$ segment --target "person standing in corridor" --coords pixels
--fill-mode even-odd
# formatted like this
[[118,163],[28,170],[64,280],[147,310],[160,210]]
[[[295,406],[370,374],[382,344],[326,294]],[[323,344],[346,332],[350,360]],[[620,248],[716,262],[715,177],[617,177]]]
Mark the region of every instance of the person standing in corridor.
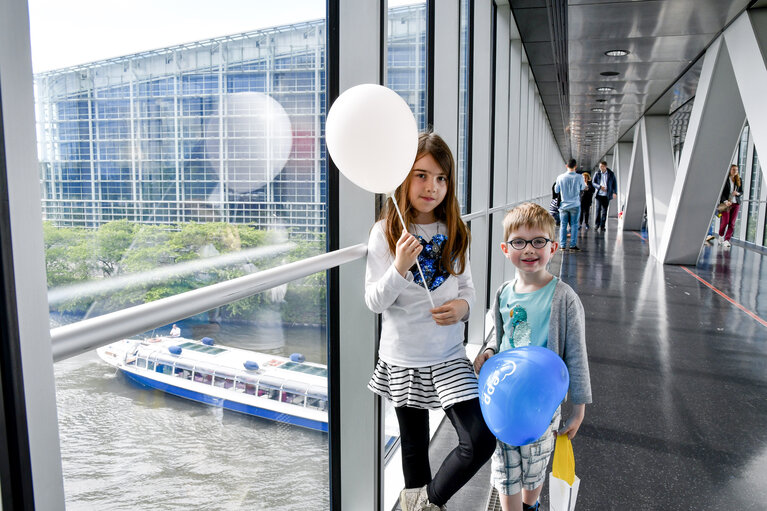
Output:
[[[568,163],[566,172],[558,176],[555,185],[555,192],[561,194],[561,201],[559,210],[561,223],[560,232],[560,250],[566,251],[569,245],[569,251],[581,251],[577,245],[578,225],[581,205],[580,200],[580,192],[586,188],[584,180],[575,171],[577,165],[576,160],[570,159]],[[568,224],[570,227],[570,244],[568,245],[567,240]]]
[[594,176],[592,182],[596,191],[596,195],[595,227],[597,231],[605,232],[607,215],[610,200],[617,198],[617,182],[614,173],[607,166],[606,161],[601,161],[599,165],[600,169]]

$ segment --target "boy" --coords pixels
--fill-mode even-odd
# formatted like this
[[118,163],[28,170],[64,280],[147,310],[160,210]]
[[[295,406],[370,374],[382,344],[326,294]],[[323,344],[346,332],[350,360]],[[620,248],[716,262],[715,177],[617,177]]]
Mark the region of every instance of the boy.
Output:
[[[576,434],[585,416],[585,404],[592,402],[585,338],[584,310],[580,300],[572,288],[547,271],[547,266],[558,245],[555,239],[555,222],[546,210],[537,204],[525,203],[509,211],[504,219],[504,242],[500,245],[503,253],[517,269],[515,279],[505,283],[498,289],[494,303],[495,328],[485,348],[477,357],[474,363],[477,373],[485,361],[499,351],[527,345],[545,346],[561,356],[570,372],[569,400],[572,405],[572,414],[558,434],[566,434],[572,439]],[[547,431],[536,442],[522,447],[511,446],[499,441],[492,459],[492,480],[499,493],[502,509],[506,511],[538,510],[538,501],[555,441],[554,433],[560,423],[560,411],[558,408]]]

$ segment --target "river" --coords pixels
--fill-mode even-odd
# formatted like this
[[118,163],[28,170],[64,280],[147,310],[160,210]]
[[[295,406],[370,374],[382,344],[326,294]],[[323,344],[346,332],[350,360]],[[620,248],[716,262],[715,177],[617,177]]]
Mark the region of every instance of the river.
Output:
[[[136,386],[97,357],[95,351],[55,363],[58,416],[67,510],[179,509],[188,510],[327,510],[329,505],[327,434],[223,410]],[[198,338],[210,334],[218,343],[288,356],[294,352],[302,352],[309,361],[326,364],[325,330],[315,327],[280,327],[263,328],[245,324],[217,326],[189,321],[180,323],[183,336]]]

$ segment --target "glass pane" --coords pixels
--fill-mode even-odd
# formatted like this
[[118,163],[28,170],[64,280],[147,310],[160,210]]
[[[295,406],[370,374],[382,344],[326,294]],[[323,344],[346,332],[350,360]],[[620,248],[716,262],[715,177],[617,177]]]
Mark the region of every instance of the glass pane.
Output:
[[426,29],[427,23],[426,2],[422,0],[393,0],[388,2],[387,79],[387,86],[398,93],[407,102],[414,114],[419,130],[426,130]]
[[757,152],[755,147],[754,150],[751,171],[749,193],[749,202],[747,203],[747,223],[746,240],[750,242],[755,242],[760,206],[759,200],[761,195],[761,189],[762,175]]
[[[741,176],[746,176],[746,169],[748,148],[749,136],[750,131],[748,124],[746,124],[741,134],[740,141],[738,147],[738,158],[737,162],[739,174]],[[742,220],[745,211],[739,211],[739,212],[734,225],[734,237],[738,238],[740,232]],[[741,209],[743,209],[744,205],[741,205]]]
[[470,4],[469,0],[460,0],[459,25],[459,95],[458,124],[457,184],[456,188],[462,214],[468,213],[467,204],[467,188],[466,183],[468,176],[468,136],[470,128],[469,123],[469,61],[470,43],[469,30]]
[[[426,121],[426,33],[427,21],[426,2],[422,0],[389,0],[388,5],[387,79],[387,86],[398,93],[407,102],[414,114],[419,130],[423,131],[427,128]],[[396,441],[399,435],[399,430],[395,413],[390,403],[386,403],[384,417],[385,459],[391,454],[391,450],[398,445]]]
[[257,502],[257,509],[328,509],[327,364],[325,277],[324,272],[177,322],[178,337],[171,337],[166,329],[152,331],[55,364],[55,371],[64,481],[68,509],[123,509],[128,501],[133,509],[163,509],[172,501],[194,509],[206,508],[214,501],[216,509],[247,509]]
[[[68,44],[51,25],[51,16],[64,16],[70,33],[88,32],[93,25],[104,31],[104,13],[87,4],[67,4],[66,12],[43,9],[33,0],[31,5],[35,69],[35,86],[41,187],[51,310],[57,324],[75,321],[185,291],[325,251],[325,161],[322,141],[325,111],[325,1],[300,2],[302,6],[236,2],[238,7],[225,13],[195,12],[186,4],[159,2],[130,26],[121,14],[113,16],[113,28],[98,45],[119,53],[101,55],[101,60],[82,61],[92,54],[59,55],[60,65],[50,59],[55,47]],[[167,33],[162,47],[147,50],[132,33],[153,29],[152,18],[170,19],[183,10],[185,23],[216,26],[218,32],[201,41],[194,32]]]
[[[215,7],[175,0],[142,4],[140,10],[77,0],[62,3],[29,0],[39,161],[51,327],[87,319],[326,252],[326,174],[323,135],[326,108],[325,1],[307,0],[286,3],[231,0]],[[110,348],[123,348],[120,369],[111,366],[94,351],[55,364],[66,507],[70,509],[166,508],[168,502],[183,502],[186,507],[234,509],[326,509],[329,504],[328,473],[325,274],[321,273],[190,318],[177,318],[178,333],[168,324]],[[213,347],[201,343],[204,337],[215,339]]]

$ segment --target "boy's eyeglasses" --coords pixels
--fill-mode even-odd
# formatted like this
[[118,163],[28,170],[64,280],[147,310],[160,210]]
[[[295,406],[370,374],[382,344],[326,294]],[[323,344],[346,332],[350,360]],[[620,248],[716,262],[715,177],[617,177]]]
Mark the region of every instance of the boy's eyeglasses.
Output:
[[523,250],[527,246],[528,242],[533,248],[538,249],[544,248],[551,240],[547,238],[543,237],[537,237],[531,240],[527,240],[519,238],[516,238],[506,242],[511,247],[516,250]]

